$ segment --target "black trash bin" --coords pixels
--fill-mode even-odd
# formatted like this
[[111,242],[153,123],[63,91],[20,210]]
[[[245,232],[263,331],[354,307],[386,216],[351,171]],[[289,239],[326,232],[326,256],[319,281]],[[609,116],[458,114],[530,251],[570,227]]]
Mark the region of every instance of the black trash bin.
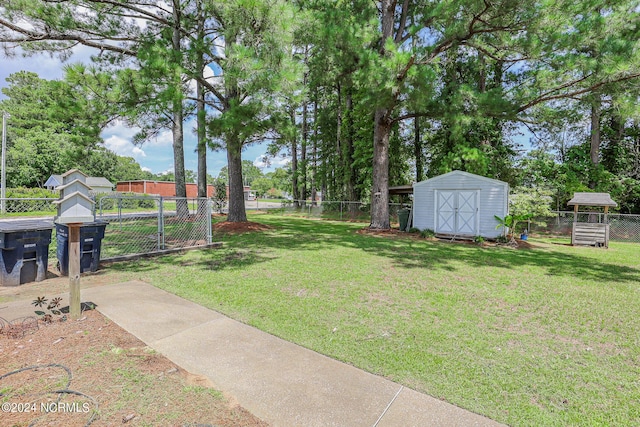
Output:
[[410,211],[409,209],[403,208],[398,211],[399,223],[400,227],[398,228],[402,231],[406,231],[407,227],[409,221]]
[[35,281],[41,281],[45,279],[48,268],[48,252],[53,226],[53,222],[41,220],[10,220],[0,222],[0,286],[14,286]]
[[[106,222],[84,223],[80,228],[80,273],[88,271],[94,272],[97,271],[99,265],[101,248],[101,243],[105,233]],[[56,233],[57,249],[58,267],[61,275],[65,276],[69,274],[69,235],[68,226],[63,224],[56,224]]]

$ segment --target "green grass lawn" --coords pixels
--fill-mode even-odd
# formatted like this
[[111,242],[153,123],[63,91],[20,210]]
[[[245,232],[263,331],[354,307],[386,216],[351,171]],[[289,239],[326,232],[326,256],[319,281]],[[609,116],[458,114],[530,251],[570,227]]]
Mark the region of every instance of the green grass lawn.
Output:
[[499,421],[513,425],[532,426],[640,425],[640,245],[611,243],[610,250],[572,247],[559,241],[529,240],[535,247],[528,250],[447,243],[419,239],[382,237],[356,233],[365,225],[255,214],[251,219],[272,226],[268,232],[213,237],[224,242],[224,248],[113,265],[110,269],[141,279],[281,337]]

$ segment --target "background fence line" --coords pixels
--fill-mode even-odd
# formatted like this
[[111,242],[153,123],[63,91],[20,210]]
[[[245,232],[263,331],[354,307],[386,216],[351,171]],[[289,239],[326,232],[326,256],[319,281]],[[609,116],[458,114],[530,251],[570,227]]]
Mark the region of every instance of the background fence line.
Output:
[[[610,240],[626,242],[640,242],[640,215],[630,214],[607,213],[607,221],[610,226]],[[574,211],[552,211],[553,216],[535,219],[531,225],[531,232],[564,236],[571,236],[574,215]],[[601,223],[605,222],[605,214],[600,212],[579,212],[577,220],[581,222]]]
[[[125,195],[115,194],[97,194],[95,209],[96,220],[108,222],[102,244],[102,260],[124,256],[158,252],[170,249],[205,246],[213,243],[212,215],[214,211],[213,201],[209,199],[167,197],[143,195]],[[370,222],[370,203],[355,201],[334,201],[284,200],[263,200],[246,201],[245,206],[247,210],[266,210],[283,215],[350,221]],[[4,198],[6,213],[0,213],[0,220],[18,220],[24,218],[38,218],[52,221],[56,213],[55,198]],[[536,219],[530,223],[530,232],[570,238],[574,215],[573,211],[554,211],[550,217]],[[609,213],[607,218],[610,225],[610,241],[640,242],[640,215]],[[604,222],[604,214],[596,212],[580,212],[577,220],[581,222]],[[393,225],[398,223],[398,211],[410,204],[390,203],[390,219]],[[52,261],[56,258],[55,229],[49,251]],[[226,207],[217,207],[215,211],[226,212]]]
[[[95,220],[107,222],[101,249],[101,260],[107,260],[129,255],[144,254],[191,247],[205,246],[212,243],[212,200],[204,198],[179,198],[173,197],[103,194],[95,197]],[[5,200],[6,213],[0,215],[1,219],[10,221],[31,218],[35,218],[52,221],[57,212],[53,202],[59,199],[21,199],[7,198]],[[50,260],[55,262],[57,241],[54,228],[49,249]]]

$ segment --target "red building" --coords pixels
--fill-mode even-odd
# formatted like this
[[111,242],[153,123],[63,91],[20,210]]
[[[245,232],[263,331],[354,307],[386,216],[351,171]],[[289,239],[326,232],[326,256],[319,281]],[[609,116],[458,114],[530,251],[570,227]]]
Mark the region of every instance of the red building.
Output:
[[[162,181],[139,180],[141,181],[124,181],[116,183],[116,192],[127,192],[162,196],[165,197],[175,197],[175,182]],[[186,189],[187,197],[192,198],[197,198],[197,184],[191,183],[186,183]],[[207,185],[207,193],[208,197],[212,197],[215,192],[213,185]]]
[[[126,192],[143,194],[156,195],[164,197],[175,197],[175,182],[163,181],[140,180],[138,181],[125,181],[117,182],[116,187],[116,191],[126,193]],[[186,186],[187,198],[197,198],[197,184],[191,183],[187,183]],[[215,189],[213,185],[209,184],[207,187],[207,195],[210,199],[215,193]],[[245,201],[252,194],[251,191],[250,186],[244,186]],[[229,193],[229,189],[227,185],[226,192],[228,197]]]

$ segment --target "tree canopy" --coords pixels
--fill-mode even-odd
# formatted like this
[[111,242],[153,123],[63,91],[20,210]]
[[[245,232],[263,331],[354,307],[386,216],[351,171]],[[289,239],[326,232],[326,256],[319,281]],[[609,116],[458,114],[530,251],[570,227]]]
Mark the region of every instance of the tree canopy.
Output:
[[[39,0],[6,1],[0,8],[0,42],[9,54],[17,45],[27,53],[49,52],[65,56],[77,43],[96,48],[96,66],[113,79],[92,79],[93,89],[76,74],[66,84],[37,82],[35,94],[46,108],[17,115],[25,127],[11,136],[16,156],[40,158],[14,176],[31,176],[61,160],[50,155],[53,143],[71,158],[110,157],[100,146],[99,131],[115,116],[147,124],[141,137],[165,126],[173,131],[176,181],[185,180],[184,161],[180,150],[184,118],[197,112],[200,159],[207,154],[205,148],[227,151],[229,193],[229,221],[246,221],[241,185],[256,179],[240,158],[244,146],[257,142],[268,142],[273,156],[285,152],[292,158],[287,192],[302,200],[321,192],[325,199],[366,201],[372,203],[371,228],[389,228],[389,186],[403,184],[457,169],[505,180],[513,187],[543,188],[551,193],[556,207],[563,207],[571,192],[585,189],[611,192],[625,212],[640,212],[640,139],[638,129],[640,6],[637,0],[610,1],[454,0],[309,1],[255,0],[174,0],[163,5],[145,0],[80,0],[62,3]],[[46,130],[30,130],[28,121],[43,121],[42,115],[56,118]],[[99,92],[113,99],[108,105],[92,102]],[[10,103],[23,97],[14,81]],[[532,135],[530,153],[522,144],[522,134]],[[206,168],[199,161],[198,177],[206,181]],[[65,105],[50,98],[66,91]]]

